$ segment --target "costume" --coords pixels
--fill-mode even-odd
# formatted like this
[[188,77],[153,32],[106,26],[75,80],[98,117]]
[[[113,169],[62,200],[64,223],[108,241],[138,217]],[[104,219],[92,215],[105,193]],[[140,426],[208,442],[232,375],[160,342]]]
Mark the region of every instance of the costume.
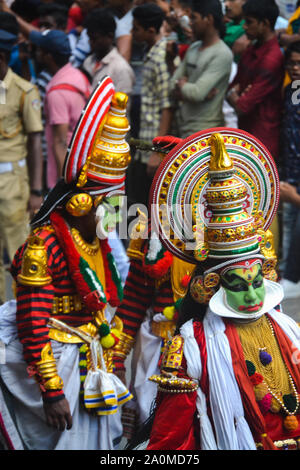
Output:
[[[125,360],[133,348],[133,353],[131,359],[131,377],[130,390],[135,399],[128,404],[123,410],[124,434],[129,437],[138,422],[142,423],[149,417],[152,404],[156,395],[156,385],[147,381],[148,377],[159,372],[159,366],[161,355],[167,342],[173,335],[175,330],[177,313],[181,300],[185,294],[194,266],[177,258],[162,246],[155,234],[151,236],[150,229],[148,238],[148,221],[144,214],[140,214],[140,220],[134,228],[132,237],[127,252],[130,259],[130,267],[124,288],[124,297],[115,314],[123,321],[123,332],[126,336],[126,340],[117,344],[115,349],[114,362],[116,370],[125,370]],[[139,237],[135,237],[138,232]]]
[[[126,113],[127,94],[114,93],[113,83],[107,76],[93,93],[77,125],[65,160],[64,177],[49,194],[39,212],[31,221],[32,231],[26,243],[16,252],[11,271],[16,283],[16,304],[5,305],[1,314],[0,336],[6,347],[6,363],[1,365],[0,374],[5,387],[12,395],[16,420],[16,435],[20,434],[26,449],[113,449],[121,437],[122,430],[118,408],[133,397],[113,373],[112,348],[122,335],[122,325],[120,320],[106,317],[106,306],[116,307],[122,298],[122,284],[107,239],[104,222],[106,218],[106,206],[111,211],[115,199],[124,195],[125,171],[130,160],[129,147],[124,138],[129,128]],[[42,403],[52,403],[64,399],[68,400],[73,421],[72,430],[59,431],[46,426]],[[97,224],[92,223],[92,241],[85,240],[84,224],[90,224],[96,218]]]
[[[176,333],[165,352],[160,375],[153,376],[149,379],[158,384],[157,404],[148,449],[190,450],[195,449],[241,450],[298,448],[300,435],[299,396],[300,379],[298,360],[300,348],[300,334],[298,325],[278,309],[283,296],[282,288],[276,281],[275,260],[269,228],[277,209],[279,195],[277,171],[272,158],[266,148],[254,137],[240,130],[217,128],[195,134],[174,148],[158,170],[153,184],[151,199],[156,209],[153,216],[163,243],[172,253],[187,261],[198,263],[187,291],[195,311],[181,310]],[[168,206],[167,216],[162,218],[159,207],[162,202]],[[197,317],[197,312],[202,309],[203,315]],[[184,219],[189,221],[182,230]]]

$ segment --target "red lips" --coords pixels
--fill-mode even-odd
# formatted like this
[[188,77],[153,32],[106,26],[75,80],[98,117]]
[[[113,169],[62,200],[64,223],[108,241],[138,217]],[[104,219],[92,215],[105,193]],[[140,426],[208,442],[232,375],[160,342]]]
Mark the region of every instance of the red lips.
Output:
[[260,304],[256,304],[256,305],[250,307],[244,306],[239,306],[239,311],[255,312],[256,311],[262,307],[263,306],[263,302],[260,302]]

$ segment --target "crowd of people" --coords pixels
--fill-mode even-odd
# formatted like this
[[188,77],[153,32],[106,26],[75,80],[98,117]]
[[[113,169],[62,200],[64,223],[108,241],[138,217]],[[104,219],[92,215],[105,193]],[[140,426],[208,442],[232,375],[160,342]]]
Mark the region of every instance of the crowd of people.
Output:
[[[29,219],[43,221],[63,203],[73,219],[63,211],[64,220],[93,240],[87,226],[76,224],[76,214],[67,209],[67,190],[60,179],[64,176],[66,185],[75,183],[67,178],[66,155],[77,142],[84,109],[88,117],[101,82],[110,76],[115,92],[128,95],[127,113],[130,129],[127,140],[132,143],[126,182],[126,194],[130,204],[148,205],[151,185],[165,154],[155,140],[159,136],[163,146],[182,142],[193,134],[210,129],[239,129],[246,138],[253,136],[270,152],[278,170],[280,182],[280,210],[271,227],[280,264],[280,281],[286,298],[300,298],[300,138],[300,104],[299,95],[300,73],[300,1],[288,14],[273,0],[96,0],[62,1],[0,0],[0,249],[0,302],[5,303],[5,262],[13,263],[12,272],[15,281],[24,278],[23,246],[29,234]],[[174,313],[176,303],[186,291],[175,296],[173,271],[190,279],[193,268],[188,261],[183,265],[167,254],[161,255],[163,263],[145,262],[146,256],[125,239],[123,244],[115,240],[110,245],[116,244],[116,261],[120,269],[126,264],[122,282],[125,286],[123,303],[112,303],[122,321],[127,353],[116,349],[114,358],[119,389],[126,381],[124,363],[137,337],[140,343],[135,353],[132,389],[139,404],[139,422],[146,420],[156,391],[148,386],[144,389],[146,376],[157,369],[162,338],[165,343],[176,327]],[[71,271],[66,268],[70,261],[68,247],[60,253],[55,237],[47,228],[40,234],[52,264],[52,277],[65,276],[64,295],[76,300]],[[55,387],[43,391],[47,423],[62,430],[71,428],[71,413],[57,380]],[[25,333],[20,336],[32,367],[47,346],[41,318],[36,318],[34,329],[39,340],[39,348],[29,343]],[[167,328],[152,341],[150,324],[144,313],[152,306],[157,316],[172,304],[173,311]],[[98,204],[104,208],[115,187],[109,171],[101,181],[105,188],[95,190],[96,180],[88,173],[83,186],[105,195]],[[130,438],[136,423],[136,416],[129,404],[122,416]],[[151,364],[140,358],[145,340],[153,352]],[[102,151],[114,132],[111,126],[102,142],[98,124],[99,147]],[[63,223],[54,215],[51,221],[58,237],[62,236]],[[150,438],[150,448],[155,448],[161,422],[159,416],[154,426],[156,434]],[[95,424],[87,423],[79,412],[73,420],[78,425],[91,429]],[[54,447],[63,448],[66,443],[53,431],[51,438]],[[94,154],[97,169],[103,170],[108,162]],[[119,113],[124,112],[123,98],[113,103]],[[109,444],[95,440],[95,444],[115,448],[113,432]],[[18,313],[26,331],[26,307]],[[115,435],[120,440],[120,424],[104,424],[100,425],[117,428]],[[26,304],[29,294],[23,287],[21,304]],[[80,328],[76,314],[69,325]],[[47,431],[41,427],[40,449]],[[158,240],[153,240],[157,254],[161,250]],[[109,291],[108,275],[105,271],[104,283]],[[39,301],[46,307],[47,301],[41,294]],[[50,408],[57,402],[61,408]],[[119,206],[119,200],[109,204]],[[125,255],[126,247],[131,261]],[[26,435],[28,447],[31,439]],[[73,406],[77,414],[77,402]]]

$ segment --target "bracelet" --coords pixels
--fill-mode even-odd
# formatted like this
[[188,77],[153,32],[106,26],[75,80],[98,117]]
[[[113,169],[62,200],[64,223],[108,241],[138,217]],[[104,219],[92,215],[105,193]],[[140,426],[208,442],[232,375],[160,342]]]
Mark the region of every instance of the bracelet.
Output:
[[131,350],[135,342],[135,338],[123,332],[122,331],[119,341],[114,347],[113,355],[120,358],[124,359],[127,357]]
[[30,193],[33,195],[34,195],[38,197],[42,197],[44,193],[45,192],[41,189],[42,190],[32,189],[31,189]]
[[47,343],[43,349],[41,353],[41,360],[36,363],[37,370],[40,375],[42,379],[42,384],[46,390],[61,390],[63,387],[63,382],[61,378],[57,374],[56,362],[52,351],[51,344]]

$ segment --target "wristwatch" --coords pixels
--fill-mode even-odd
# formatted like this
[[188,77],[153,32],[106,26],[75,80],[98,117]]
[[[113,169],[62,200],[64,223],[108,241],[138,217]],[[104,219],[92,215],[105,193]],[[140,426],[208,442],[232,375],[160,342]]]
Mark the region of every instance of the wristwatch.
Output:
[[34,195],[38,197],[42,197],[44,192],[43,191],[42,189],[39,190],[35,189],[31,189],[31,191],[30,191],[32,195]]

